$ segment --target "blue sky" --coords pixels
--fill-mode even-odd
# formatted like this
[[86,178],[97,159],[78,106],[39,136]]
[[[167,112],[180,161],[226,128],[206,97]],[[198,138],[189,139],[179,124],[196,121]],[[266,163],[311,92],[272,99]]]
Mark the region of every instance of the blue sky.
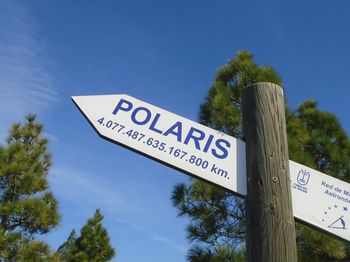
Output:
[[99,138],[70,100],[71,95],[127,94],[195,121],[199,108],[213,80],[216,70],[234,56],[238,50],[247,49],[253,53],[257,63],[271,65],[281,74],[290,106],[294,107],[307,99],[317,100],[321,109],[335,113],[348,133],[350,132],[348,79],[350,64],[350,32],[349,1],[344,0],[276,1],[239,1],[217,0],[192,1],[146,0],[124,1],[71,1],[37,0],[29,1],[1,0],[0,5],[0,137],[2,142],[11,123],[23,120],[27,113],[36,113],[39,121],[45,125],[45,133],[49,140],[54,164],[49,175],[50,187],[59,201],[62,220],[59,227],[44,237],[54,249],[64,242],[73,228],[78,230],[94,212],[99,207],[105,216],[104,222],[117,253],[116,261],[125,262],[152,261],[185,262],[186,250],[191,246],[185,235],[186,218],[178,218],[170,200],[172,188],[177,183],[190,180],[185,175]]

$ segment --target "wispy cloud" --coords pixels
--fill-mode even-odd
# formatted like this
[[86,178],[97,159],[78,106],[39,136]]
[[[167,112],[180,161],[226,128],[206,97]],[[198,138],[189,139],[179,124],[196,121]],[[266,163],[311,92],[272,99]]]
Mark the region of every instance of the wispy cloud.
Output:
[[138,225],[134,223],[129,222],[129,221],[117,218],[114,218],[114,221],[122,224],[126,225],[136,231],[144,233],[148,235],[149,239],[159,242],[163,243],[182,253],[186,253],[188,249],[188,247],[177,243],[177,242],[165,236],[151,230],[143,226]]
[[158,234],[154,233],[153,233],[151,238],[157,241],[162,242],[171,246],[179,251],[184,253],[187,252],[188,248],[189,247],[185,246],[179,244],[171,239],[168,238]]
[[91,216],[91,211],[98,207],[116,223],[122,224],[124,228],[126,226],[133,230],[144,234],[151,240],[163,243],[180,252],[185,253],[187,249],[187,247],[180,244],[170,238],[163,235],[145,226],[141,225],[134,221],[127,219],[130,217],[142,217],[142,213],[140,213],[140,208],[129,202],[123,194],[113,190],[101,180],[90,175],[75,170],[59,169],[54,169],[50,174],[50,183],[56,195],[61,199],[74,204],[80,210],[76,210],[76,212],[86,214],[87,216]]
[[49,180],[56,194],[67,201],[73,203],[89,212],[94,208],[99,207],[110,212],[112,212],[116,215],[121,212],[125,213],[130,212],[137,212],[122,196],[122,195],[109,188],[104,182],[90,175],[75,170],[63,169],[53,169],[50,173]]
[[51,103],[56,100],[57,93],[52,83],[52,76],[46,68],[47,61],[44,49],[35,32],[35,22],[29,11],[24,5],[17,1],[4,0],[0,2],[1,17],[0,20],[0,115],[0,138],[2,138],[12,122],[22,120],[23,116],[29,113],[39,113]]

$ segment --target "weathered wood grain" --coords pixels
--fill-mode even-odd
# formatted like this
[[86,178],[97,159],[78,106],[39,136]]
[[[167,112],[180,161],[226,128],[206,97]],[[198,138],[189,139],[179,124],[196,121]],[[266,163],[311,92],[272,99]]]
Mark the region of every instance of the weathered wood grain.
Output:
[[293,262],[297,261],[295,229],[292,206],[288,159],[288,152],[283,89],[277,85],[269,83],[258,83],[248,87],[244,90],[243,103],[243,132],[246,143],[247,169],[247,185],[248,193],[246,199],[247,261],[252,262]]

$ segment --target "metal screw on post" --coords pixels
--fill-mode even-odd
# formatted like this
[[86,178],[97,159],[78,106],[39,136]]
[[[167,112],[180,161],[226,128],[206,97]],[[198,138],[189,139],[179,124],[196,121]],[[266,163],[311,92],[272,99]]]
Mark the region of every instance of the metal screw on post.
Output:
[[247,175],[247,195],[246,199],[247,261],[252,262],[293,262],[297,261],[295,229],[292,206],[291,190],[288,163],[288,149],[285,118],[285,113],[283,89],[279,86],[271,83],[257,83],[246,88],[243,97],[243,132],[246,143]]

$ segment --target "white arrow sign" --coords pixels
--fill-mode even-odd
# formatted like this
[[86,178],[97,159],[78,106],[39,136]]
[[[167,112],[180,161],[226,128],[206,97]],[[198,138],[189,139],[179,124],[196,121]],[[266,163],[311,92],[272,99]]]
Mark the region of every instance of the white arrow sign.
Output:
[[289,161],[290,172],[292,187],[293,212],[295,217],[303,222],[335,235],[348,241],[350,241],[350,184],[292,161]]
[[246,182],[245,145],[242,141],[205,126],[126,95],[104,95],[102,96],[77,96],[72,98],[75,103],[101,137],[119,144],[195,177],[206,180],[243,196],[246,195]]
[[[102,137],[195,177],[202,179],[231,191],[243,197],[247,195],[246,182],[246,166],[245,143],[235,138],[139,100],[126,95],[102,95],[100,96],[77,96],[72,98],[75,103],[96,131]],[[294,216],[302,222],[315,227],[344,239],[350,242],[350,184],[344,182],[295,162],[289,161],[292,192],[293,210]]]

